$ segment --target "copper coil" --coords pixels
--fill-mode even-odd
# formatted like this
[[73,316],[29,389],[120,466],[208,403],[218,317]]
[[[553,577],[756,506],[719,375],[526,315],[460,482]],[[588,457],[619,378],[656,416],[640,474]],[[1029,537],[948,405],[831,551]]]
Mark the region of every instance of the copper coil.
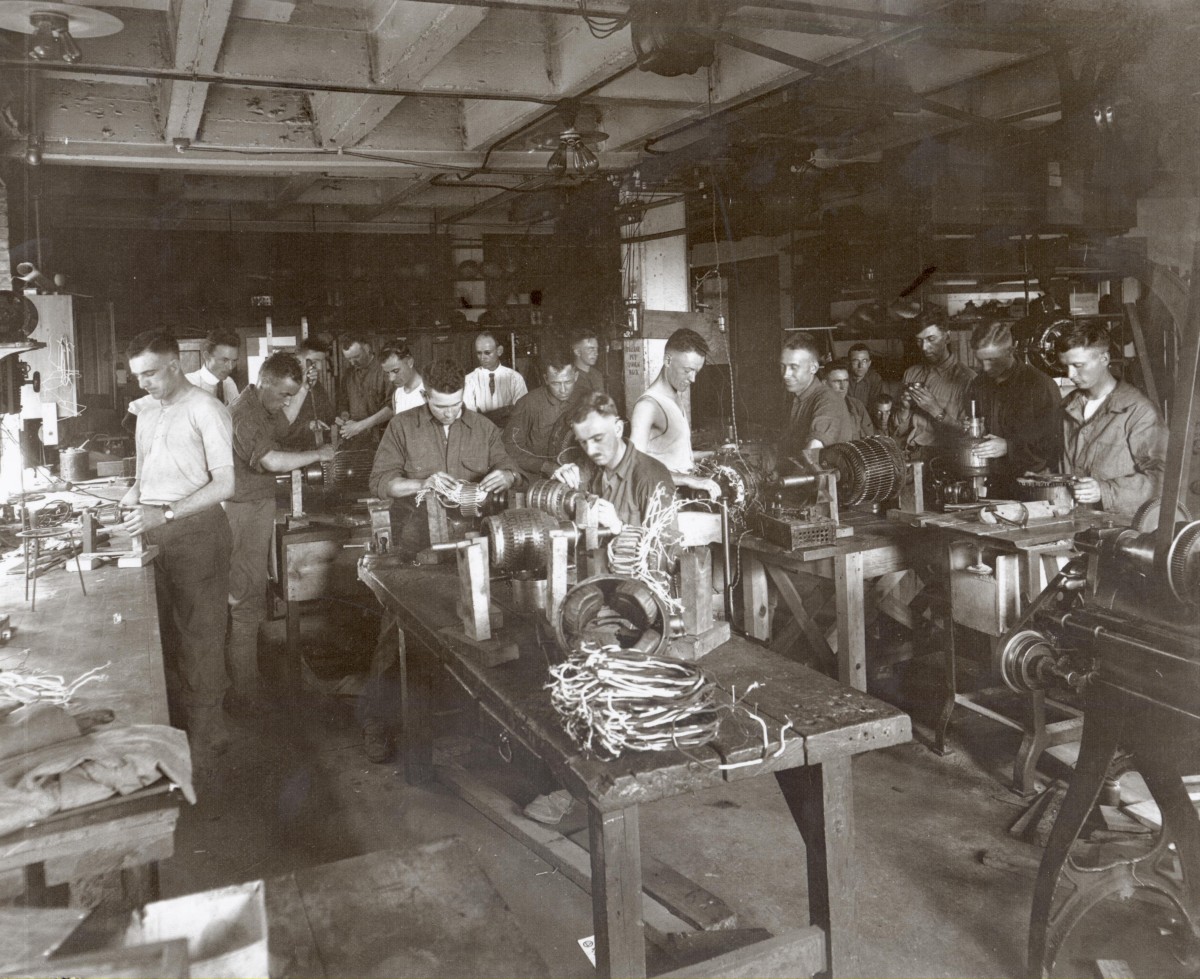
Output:
[[638,569],[638,558],[644,530],[639,527],[626,526],[620,532],[609,544],[609,558],[610,568],[614,574],[627,575],[635,575]]
[[574,520],[577,502],[582,496],[581,492],[570,488],[555,480],[539,480],[532,483],[526,492],[526,502],[529,507],[544,511],[561,520]]
[[[597,624],[607,609],[615,612],[620,602],[631,603],[638,614],[632,619],[642,631],[629,647],[653,656],[666,654],[671,637],[671,615],[666,603],[642,582],[618,575],[599,575],[573,586],[566,594],[554,622],[556,640],[564,653],[570,652],[588,627]],[[618,599],[618,591],[624,599]]]
[[487,518],[484,523],[489,539],[491,562],[494,567],[507,570],[540,572],[545,569],[549,557],[551,532],[562,527],[561,523],[545,511],[526,507],[507,510]]
[[464,483],[460,485],[457,508],[463,517],[478,517],[482,515],[482,509],[487,496],[476,483]]
[[888,436],[873,436],[847,443],[836,443],[821,450],[820,459],[823,465],[838,471],[838,494],[840,503],[850,506],[879,503],[896,496],[902,487],[904,479],[904,459],[898,443]]

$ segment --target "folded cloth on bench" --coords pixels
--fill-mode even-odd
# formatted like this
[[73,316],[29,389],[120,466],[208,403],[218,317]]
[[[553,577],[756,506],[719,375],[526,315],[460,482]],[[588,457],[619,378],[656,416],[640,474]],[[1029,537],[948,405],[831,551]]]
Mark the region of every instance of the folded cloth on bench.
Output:
[[185,732],[164,725],[140,724],[102,730],[47,745],[0,761],[0,834],[7,833],[59,811],[77,808],[120,794],[125,796],[165,777],[179,785],[188,801],[194,803],[191,757]]

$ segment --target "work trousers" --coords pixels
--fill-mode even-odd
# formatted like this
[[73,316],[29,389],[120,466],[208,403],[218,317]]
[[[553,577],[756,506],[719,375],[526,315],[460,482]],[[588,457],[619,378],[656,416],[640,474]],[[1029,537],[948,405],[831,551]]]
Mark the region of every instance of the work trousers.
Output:
[[231,536],[224,510],[216,504],[196,514],[178,518],[144,534],[147,543],[159,547],[154,561],[156,597],[168,685],[175,687],[187,713],[220,707],[225,688],[224,641],[227,610]]
[[227,501],[224,505],[232,536],[228,598],[230,622],[225,652],[225,662],[234,690],[252,696],[259,688],[258,652],[258,629],[265,616],[265,597],[269,571],[269,557],[275,514],[275,499],[271,498],[244,502]]

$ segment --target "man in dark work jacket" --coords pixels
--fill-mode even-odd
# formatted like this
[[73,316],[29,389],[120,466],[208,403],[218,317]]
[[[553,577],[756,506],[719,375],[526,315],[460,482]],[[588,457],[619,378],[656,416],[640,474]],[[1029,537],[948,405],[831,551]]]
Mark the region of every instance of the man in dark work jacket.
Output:
[[987,440],[974,450],[977,456],[998,461],[988,489],[992,497],[1013,498],[1017,489],[1016,479],[1026,473],[1049,473],[1058,462],[1062,449],[1061,393],[1054,381],[1036,368],[1016,360],[1010,326],[1002,320],[978,325],[971,335],[971,345],[982,371],[969,384],[964,394],[963,416],[969,418],[973,401],[976,415],[984,417]]
[[820,354],[814,342],[804,334],[793,334],[784,344],[780,361],[782,379],[789,396],[788,417],[778,449],[781,459],[798,457],[805,450],[822,448],[835,443],[852,441],[857,434],[843,395],[833,391],[819,380]]

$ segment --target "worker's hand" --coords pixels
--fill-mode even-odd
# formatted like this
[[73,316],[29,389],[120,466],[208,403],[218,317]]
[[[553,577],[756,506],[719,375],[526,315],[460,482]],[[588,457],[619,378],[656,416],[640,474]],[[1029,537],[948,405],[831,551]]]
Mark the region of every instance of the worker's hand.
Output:
[[355,437],[367,429],[368,426],[362,421],[346,420],[340,424],[340,433],[343,438],[350,439]]
[[332,445],[328,444],[319,447],[317,450],[318,461],[323,462],[332,462],[335,457],[335,450]]
[[1070,490],[1076,502],[1087,504],[1101,502],[1101,490],[1098,481],[1091,477],[1080,477],[1070,484]]
[[515,480],[515,474],[507,470],[497,469],[487,474],[479,483],[480,488],[490,494],[502,492],[508,489]]
[[433,492],[448,496],[453,492],[457,484],[456,481],[445,472],[439,472],[427,477],[421,487],[421,493]]
[[922,386],[906,389],[911,404],[928,414],[935,417],[942,413],[942,408],[927,388]]
[[126,512],[122,521],[123,529],[132,537],[163,525],[166,521],[162,509],[154,506],[135,505]]
[[610,530],[614,534],[620,533],[624,526],[618,515],[614,506],[610,501],[603,499],[597,499],[592,505],[592,516],[597,525],[604,529]]
[[995,435],[989,435],[972,449],[972,453],[978,458],[985,459],[1001,458],[1008,454],[1008,441]]
[[558,467],[552,474],[553,479],[562,483],[572,489],[579,489],[581,485],[581,472],[579,466],[574,463],[567,463]]

